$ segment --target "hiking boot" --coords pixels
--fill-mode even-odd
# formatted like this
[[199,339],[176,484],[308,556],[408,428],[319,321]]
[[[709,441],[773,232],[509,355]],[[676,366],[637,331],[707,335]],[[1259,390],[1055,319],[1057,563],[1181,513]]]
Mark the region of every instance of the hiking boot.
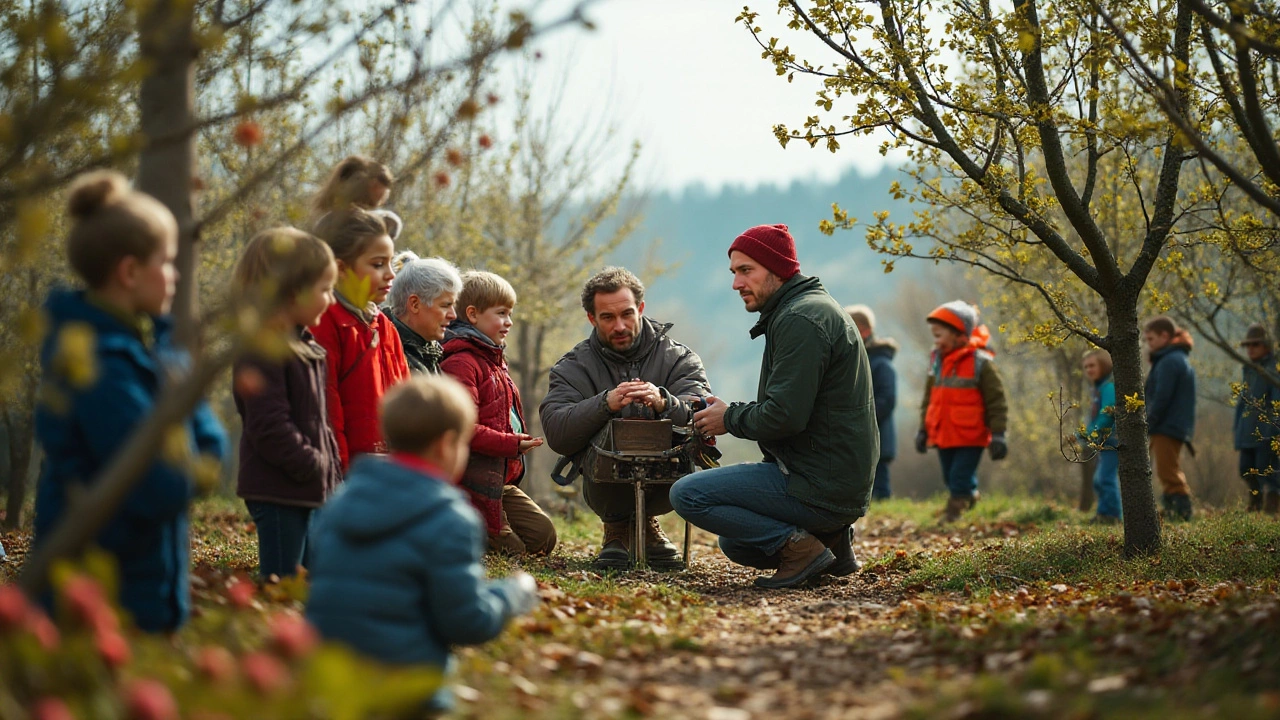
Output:
[[1174,521],[1190,521],[1192,518],[1192,504],[1189,495],[1178,494],[1164,495],[1166,519]]
[[1267,491],[1263,503],[1262,510],[1265,514],[1273,516],[1280,514],[1280,492]]
[[754,585],[761,588],[776,589],[797,587],[818,576],[835,562],[835,557],[820,540],[802,529],[791,535],[781,549],[778,569],[772,577],[755,579]]
[[683,569],[684,565],[678,549],[665,534],[660,525],[657,517],[650,516],[646,519],[645,534],[645,548],[646,562],[651,568],[660,570],[677,569]]
[[630,570],[631,564],[629,544],[632,533],[630,521],[612,523],[607,522],[603,524],[604,534],[601,551],[591,566],[593,570],[602,571]]
[[1259,512],[1263,510],[1265,492],[1260,487],[1260,483],[1258,478],[1250,477],[1245,479],[1249,487],[1248,503],[1247,508],[1247,512]]
[[838,577],[843,577],[857,572],[862,568],[862,564],[856,559],[852,545],[852,526],[850,525],[830,533],[814,534],[833,554],[835,561],[825,570],[825,574]]

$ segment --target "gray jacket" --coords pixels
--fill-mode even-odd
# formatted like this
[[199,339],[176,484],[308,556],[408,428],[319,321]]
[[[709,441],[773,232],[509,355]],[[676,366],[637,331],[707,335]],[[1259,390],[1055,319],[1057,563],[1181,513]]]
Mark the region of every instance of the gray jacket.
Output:
[[[602,343],[595,332],[563,356],[551,369],[549,389],[539,408],[542,427],[547,443],[556,453],[577,461],[589,446],[591,440],[612,417],[654,419],[670,418],[674,425],[687,425],[692,417],[690,402],[711,395],[702,361],[696,353],[666,335],[672,324],[661,324],[642,316],[642,329],[632,347],[624,353],[616,352]],[[631,404],[615,414],[608,409],[606,395],[620,383],[637,378],[652,383],[661,389],[666,400],[667,409],[658,416],[645,405]]]

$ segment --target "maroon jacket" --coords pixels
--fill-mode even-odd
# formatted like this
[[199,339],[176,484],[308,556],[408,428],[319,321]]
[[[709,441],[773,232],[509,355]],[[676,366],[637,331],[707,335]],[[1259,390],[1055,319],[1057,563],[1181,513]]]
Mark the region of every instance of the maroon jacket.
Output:
[[519,391],[509,374],[502,349],[468,323],[456,321],[450,326],[444,345],[444,359],[441,364],[441,370],[459,381],[470,393],[477,406],[478,418],[471,444],[471,456],[461,484],[485,519],[487,530],[493,535],[501,531],[500,506],[502,485],[518,484],[524,475],[524,463],[519,451],[519,438],[512,426],[512,407],[518,415],[521,425],[525,424]]
[[326,409],[327,360],[324,349],[314,342],[310,333],[300,327],[298,337],[290,343],[292,352],[284,361],[255,357],[242,358],[235,367],[236,377],[245,371],[256,371],[264,381],[253,393],[242,392],[242,387],[259,383],[238,383],[233,393],[236,406],[243,422],[243,432],[240,438],[237,495],[244,499],[307,507],[320,507],[343,480],[342,462],[337,441],[329,424]]

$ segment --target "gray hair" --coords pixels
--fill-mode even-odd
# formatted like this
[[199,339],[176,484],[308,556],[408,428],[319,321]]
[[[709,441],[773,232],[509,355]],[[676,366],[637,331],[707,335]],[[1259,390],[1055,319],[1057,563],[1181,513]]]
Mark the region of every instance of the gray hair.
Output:
[[392,263],[397,273],[388,297],[387,307],[393,315],[399,317],[406,312],[409,298],[416,295],[422,300],[429,303],[445,292],[460,293],[463,285],[460,274],[456,266],[443,258],[435,257],[422,259],[409,250],[396,255]]

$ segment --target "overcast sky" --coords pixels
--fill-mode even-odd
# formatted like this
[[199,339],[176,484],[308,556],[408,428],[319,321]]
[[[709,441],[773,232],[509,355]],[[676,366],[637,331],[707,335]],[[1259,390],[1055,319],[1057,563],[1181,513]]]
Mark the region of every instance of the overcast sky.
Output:
[[[604,112],[626,139],[638,139],[643,145],[641,183],[655,190],[677,189],[699,182],[713,189],[729,184],[752,186],[762,183],[786,184],[795,179],[834,179],[854,166],[865,173],[875,173],[884,162],[873,139],[845,139],[838,154],[797,142],[782,150],[771,132],[777,122],[796,128],[814,110],[814,82],[798,76],[792,85],[776,73],[746,29],[734,21],[745,0],[600,0],[587,11],[597,30],[572,29],[538,41],[547,72],[539,72],[540,80],[551,82],[568,71],[562,112],[568,115]],[[787,30],[774,10],[776,2],[761,0],[751,7],[762,14],[758,22],[801,55],[822,64],[830,59],[802,34]],[[537,15],[546,18],[573,4],[565,0],[549,0]]]

